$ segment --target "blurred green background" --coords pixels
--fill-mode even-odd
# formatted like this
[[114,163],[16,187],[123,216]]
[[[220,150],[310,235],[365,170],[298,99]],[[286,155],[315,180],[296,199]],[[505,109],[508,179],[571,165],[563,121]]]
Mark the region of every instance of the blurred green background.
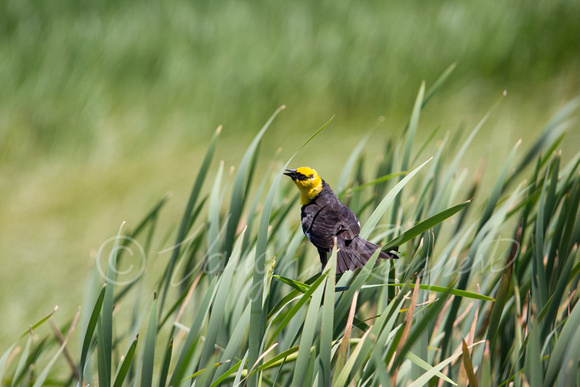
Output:
[[[252,138],[279,105],[287,106],[267,133],[260,151],[263,169],[273,159],[286,160],[308,136],[335,114],[332,124],[296,160],[296,166],[312,165],[332,184],[337,178],[344,160],[362,136],[374,130],[363,152],[378,155],[387,140],[401,135],[422,79],[430,86],[450,64],[457,62],[456,71],[421,116],[418,138],[424,138],[440,124],[442,134],[472,128],[507,89],[507,96],[493,112],[464,163],[472,171],[482,157],[487,159],[487,172],[502,165],[506,153],[520,137],[527,147],[552,114],[580,92],[580,4],[577,0],[525,1],[261,1],[140,1],[4,0],[0,2],[0,246],[2,265],[0,272],[0,343],[3,347],[57,304],[64,311],[60,320],[64,321],[81,302],[97,248],[126,220],[131,228],[165,192],[174,191],[162,222],[176,224],[208,141],[218,124],[224,125],[217,155],[227,166],[236,164]],[[572,129],[563,145],[565,158],[578,148],[580,133]]]

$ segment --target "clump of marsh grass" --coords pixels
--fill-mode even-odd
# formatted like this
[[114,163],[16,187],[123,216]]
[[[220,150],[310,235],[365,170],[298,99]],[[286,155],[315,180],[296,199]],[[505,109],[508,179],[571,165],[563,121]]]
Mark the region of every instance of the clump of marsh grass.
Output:
[[[415,134],[422,109],[449,74],[449,70],[427,92],[422,84],[408,125],[400,141],[388,144],[382,161],[372,166],[362,153],[361,144],[346,161],[337,189],[339,194],[363,220],[362,236],[389,247],[401,245],[401,259],[375,265],[377,253],[363,269],[335,278],[336,251],[323,273],[309,258],[293,203],[297,198],[281,182],[281,173],[293,158],[265,173],[257,170],[257,153],[261,139],[280,109],[268,121],[249,146],[231,182],[227,182],[220,164],[208,194],[203,194],[220,132],[216,131],[199,170],[177,230],[158,230],[158,218],[168,198],[163,198],[134,229],[120,228],[104,269],[97,264],[84,306],[63,328],[54,323],[53,312],[29,328],[0,359],[0,379],[4,385],[60,385],[141,386],[294,385],[466,385],[573,385],[579,383],[580,333],[578,298],[580,225],[577,220],[580,200],[580,153],[564,166],[557,146],[564,138],[567,120],[579,104],[575,100],[556,115],[530,149],[523,153],[515,143],[489,194],[480,194],[481,179],[460,172],[461,160],[488,116],[484,117],[463,142],[452,145],[445,136],[432,157],[424,150],[439,137],[436,131],[416,151]],[[161,272],[143,270],[156,248],[170,253]],[[138,257],[138,268],[132,275],[122,271],[121,266]],[[69,346],[69,337],[78,336],[79,348]],[[304,143],[313,141],[323,127]]]

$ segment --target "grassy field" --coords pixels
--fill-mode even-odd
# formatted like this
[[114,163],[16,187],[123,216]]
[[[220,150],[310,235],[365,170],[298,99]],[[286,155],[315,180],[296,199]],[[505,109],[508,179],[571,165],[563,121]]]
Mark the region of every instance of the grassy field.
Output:
[[[573,385],[580,382],[580,310],[577,306],[580,265],[578,212],[580,203],[580,152],[565,164],[558,147],[566,135],[567,122],[580,105],[578,98],[557,114],[528,149],[520,150],[521,141],[515,142],[490,190],[484,190],[480,174],[471,175],[459,164],[490,114],[469,131],[468,138],[455,141],[445,134],[434,156],[424,155],[425,149],[438,138],[437,131],[418,147],[416,136],[421,110],[433,93],[422,85],[401,142],[388,142],[382,161],[374,164],[374,177],[368,180],[368,157],[361,155],[363,140],[348,157],[335,187],[337,193],[363,220],[361,236],[383,244],[383,249],[400,245],[400,259],[376,263],[378,250],[362,269],[336,276],[336,250],[322,274],[295,219],[297,195],[281,184],[282,172],[300,151],[315,147],[326,124],[309,138],[282,167],[275,161],[264,175],[257,167],[257,152],[263,136],[280,108],[251,142],[233,175],[226,173],[222,160],[215,175],[209,175],[221,129],[216,130],[200,168],[177,229],[158,222],[168,198],[164,197],[131,229],[122,223],[117,236],[107,239],[95,253],[95,264],[83,306],[59,324],[54,310],[22,333],[20,347],[10,347],[0,359],[0,379],[8,385],[44,385],[97,384],[102,386],[143,385],[315,385],[432,385],[443,383],[494,386],[513,382],[517,385]],[[260,187],[253,193],[253,180]]]
[[[434,213],[418,206],[420,199],[441,210],[467,198],[481,160],[487,164],[465,221],[470,225],[480,222],[515,142],[523,140],[507,175],[518,174],[502,190],[495,212],[508,201],[533,203],[497,223],[503,238],[512,238],[524,210],[531,214],[521,242],[537,250],[537,232],[530,231],[541,204],[539,197],[529,196],[530,185],[558,187],[544,225],[546,254],[552,254],[555,223],[574,177],[544,184],[541,179],[557,159],[572,177],[580,135],[573,108],[563,117],[525,168],[519,164],[554,116],[580,93],[580,28],[577,22],[580,4],[571,0],[525,4],[497,1],[492,4],[439,2],[251,2],[232,1],[197,4],[175,1],[161,3],[117,2],[78,3],[66,0],[53,2],[5,1],[0,4],[0,246],[4,270],[0,271],[0,349],[9,348],[26,328],[59,305],[53,321],[64,330],[81,303],[84,318],[71,337],[71,356],[78,362],[89,316],[102,278],[90,276],[100,247],[127,221],[122,235],[129,235],[150,208],[167,194],[168,199],[156,218],[145,275],[122,298],[122,304],[137,305],[133,313],[122,308],[115,317],[114,366],[129,347],[131,334],[143,329],[154,289],[168,300],[159,316],[170,316],[159,331],[158,346],[170,336],[183,339],[168,308],[194,280],[189,277],[182,287],[160,288],[194,179],[218,125],[224,125],[197,204],[214,190],[224,195],[220,202],[205,201],[190,232],[218,215],[222,226],[227,218],[242,157],[268,116],[281,105],[287,105],[262,137],[256,154],[255,172],[236,231],[241,232],[256,202],[255,224],[247,238],[256,239],[267,193],[278,170],[317,128],[335,115],[330,125],[293,158],[292,166],[308,165],[316,168],[331,185],[361,185],[389,172],[410,171],[431,156],[435,157],[386,210],[378,225],[397,224],[405,230]],[[305,242],[286,254],[288,240],[297,242],[298,207],[287,210],[294,195],[288,182],[282,181],[273,202],[274,236],[267,239],[266,267],[274,255],[295,262],[287,277],[304,281],[303,265],[316,264],[316,255]],[[468,254],[479,234],[455,227],[459,213],[442,225],[435,255],[418,250],[419,235],[405,245],[403,258],[395,264],[395,278],[403,284],[415,272],[408,265],[421,254],[439,259],[447,248]],[[406,129],[422,79],[430,90],[440,75],[456,61],[453,73],[423,108],[412,137]],[[359,212],[363,224],[399,177],[380,190],[373,186],[344,196]],[[356,317],[360,319],[380,314],[395,295],[392,290],[361,289]],[[43,356],[29,359],[42,370],[57,348],[47,322],[30,343]],[[265,321],[281,327],[280,336],[263,334],[264,342],[287,340],[262,360],[266,361],[292,347],[288,337],[308,315],[306,304],[292,321],[293,331],[265,317]],[[492,378],[503,381],[525,366],[508,371],[506,350],[513,356],[514,340],[496,345],[503,364],[490,364]],[[230,308],[235,299],[228,299],[215,343],[226,345],[241,311]],[[202,276],[185,312],[184,323],[188,328],[211,282],[211,276]],[[184,367],[192,373],[220,357],[194,342],[193,360]],[[19,340],[3,379],[10,384],[14,375],[25,380],[29,367],[16,370],[26,339]],[[517,294],[509,294],[506,311],[538,313],[539,306],[526,310],[528,284]],[[433,203],[441,186],[429,184],[429,169],[436,164],[440,185],[447,173],[454,173],[443,203]],[[292,290],[265,273],[264,297],[274,299]],[[282,383],[290,383],[295,359],[275,370],[259,371],[264,383],[276,373]],[[542,326],[538,341],[546,344],[548,332],[560,333],[565,321],[562,314]],[[210,247],[211,227],[203,232],[192,262],[199,262]],[[492,113],[454,165],[450,163],[483,116]],[[52,380],[65,381],[70,373],[61,357],[49,373]],[[234,353],[238,362],[252,345],[250,360],[258,353],[249,333]],[[417,362],[402,361],[401,382],[418,377]],[[445,341],[449,357],[468,328],[464,325]],[[483,311],[492,305],[481,300],[477,339],[488,337]],[[432,366],[446,358],[440,351],[435,354],[412,350]],[[253,252],[248,248],[241,250],[237,265],[254,265]],[[501,320],[498,338],[514,338],[507,317]],[[481,290],[492,298],[500,279],[493,276]],[[235,283],[243,287],[257,280],[250,275],[234,273]],[[514,281],[530,281],[531,273],[526,260]],[[353,166],[347,158],[366,135],[367,140]],[[421,277],[421,284],[448,285],[451,279]],[[144,348],[139,344],[134,367],[143,367]],[[550,155],[561,128],[567,135],[555,148],[562,155]],[[551,292],[563,279],[548,278],[543,286]],[[391,327],[393,333],[405,317],[406,303]],[[93,381],[97,379],[96,350],[90,359]],[[206,373],[203,380],[216,380],[223,368]],[[524,339],[530,319],[517,320]],[[479,276],[473,274],[465,287],[473,291]],[[441,350],[441,345],[430,336],[421,341]],[[542,305],[565,305],[565,300],[542,300]],[[540,154],[544,161],[535,178],[533,172]],[[364,332],[353,327],[353,346]],[[553,342],[540,348],[546,356],[554,349]],[[346,377],[363,380],[362,368]],[[155,361],[155,381],[161,368],[159,353]],[[412,149],[410,161],[403,165],[407,145]],[[221,183],[216,183],[221,159],[224,164]],[[389,239],[378,230],[373,237],[386,243]],[[456,381],[458,364],[446,371]],[[133,368],[126,383],[139,382]],[[522,354],[528,349],[526,340],[515,351]],[[113,292],[116,300],[125,287],[120,284]],[[336,345],[347,341],[335,330]],[[506,242],[494,258],[510,250]],[[438,293],[417,294],[426,301]],[[472,363],[484,367],[484,354]],[[199,328],[203,337],[207,334],[206,320]],[[176,340],[176,354],[187,346]],[[461,313],[468,307],[469,297],[460,304]],[[46,347],[37,347],[44,337],[50,337]],[[526,177],[521,196],[516,188]],[[145,246],[148,237],[142,235],[137,240]],[[418,314],[411,327],[420,327]],[[576,282],[565,288],[573,293]],[[225,249],[220,235],[219,252]]]

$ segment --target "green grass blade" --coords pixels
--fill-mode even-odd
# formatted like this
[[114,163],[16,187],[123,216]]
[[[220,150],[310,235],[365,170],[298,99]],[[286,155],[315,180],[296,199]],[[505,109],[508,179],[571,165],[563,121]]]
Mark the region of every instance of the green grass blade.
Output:
[[[311,356],[310,349],[316,333],[317,327],[317,322],[325,286],[319,286],[313,294],[310,302],[300,340],[300,345],[298,355],[294,369],[293,384],[298,385],[308,377],[309,363]],[[326,271],[325,275],[320,277],[327,280],[328,280],[328,271]]]
[[293,157],[301,150],[311,141],[323,130],[330,124],[334,117],[333,115],[326,123],[313,134],[308,138],[294,155]]
[[334,246],[328,263],[329,271],[324,292],[324,300],[322,308],[320,342],[320,348],[318,365],[320,369],[318,375],[320,387],[324,387],[329,386],[331,374],[331,359],[333,332],[334,311],[335,297],[335,285],[337,254],[336,246]]
[[383,215],[386,211],[388,207],[394,199],[407,183],[432,159],[430,158],[425,162],[411,172],[396,185],[384,198],[379,205],[371,215],[368,220],[362,228],[360,233],[360,237],[367,240],[370,234],[374,229]]
[[380,386],[385,387],[391,387],[390,381],[390,377],[386,371],[386,367],[382,359],[382,354],[377,351],[373,351],[371,359],[372,359],[375,370],[374,375],[374,382]]
[[12,351],[16,345],[17,344],[13,344],[3,355],[0,359],[0,381],[4,380],[4,375],[8,361],[8,358],[12,352]]
[[[507,173],[511,162],[521,142],[518,141],[510,153],[508,160],[503,169],[495,184],[483,214],[480,219],[475,238],[463,264],[464,268],[460,275],[457,288],[462,289],[466,289],[471,273],[471,269],[478,249],[480,244],[492,223],[492,216],[502,191],[505,186]],[[444,330],[448,336],[451,332],[453,323],[457,315],[461,300],[456,298],[452,303],[449,313],[449,317],[446,322]],[[442,353],[446,354],[448,347],[449,341],[444,341],[442,348]],[[517,197],[514,192],[510,201],[515,200],[513,197]],[[490,113],[488,113],[481,123],[482,124]],[[516,192],[520,191],[518,186]],[[478,128],[471,134],[473,135]]]
[[411,116],[405,141],[405,145],[401,167],[402,170],[408,170],[412,147],[415,139],[415,134],[418,126],[425,90],[425,82],[422,82],[412,110]]
[[538,316],[537,320],[542,321],[545,315],[550,317],[544,323],[544,332],[546,332],[547,328],[551,327],[558,317],[558,310],[561,304],[561,301],[568,283],[565,279],[569,277],[572,270],[572,266],[575,261],[573,251],[564,262],[560,261],[560,263],[563,267],[559,275],[553,291],[544,308]]
[[340,371],[344,369],[350,349],[352,328],[355,312],[357,308],[358,297],[359,291],[355,291],[352,298],[350,305],[349,313],[346,322],[343,336],[342,337],[336,354],[335,369],[334,376],[333,374],[331,385],[347,385],[343,380],[343,384],[338,383],[338,380],[341,375]]
[[264,134],[279,113],[286,106],[280,106],[269,119],[256,136],[246,151],[239,166],[234,183],[229,213],[228,225],[226,230],[225,241],[223,249],[228,257],[233,248],[235,235],[242,212],[245,201],[245,196],[246,188],[250,186],[251,182],[250,176],[252,175],[250,168],[256,166],[251,162],[254,158],[256,150]]
[[[225,371],[230,363],[226,362],[233,360],[235,353],[238,351],[246,333],[249,325],[250,311],[250,305],[247,305],[238,321],[234,330],[230,337],[227,345],[220,361],[222,364],[217,370],[212,383],[215,383],[223,377],[229,371]],[[221,375],[219,379],[217,375]]]
[[[215,387],[219,386],[229,377],[235,372],[239,370],[241,366],[242,362],[243,361],[239,361],[239,362],[235,364],[229,369],[225,372],[210,385],[210,387]],[[227,363],[223,363],[219,366],[227,366]],[[219,374],[219,371],[217,371],[216,374]]]
[[[142,220],[136,227],[136,228],[129,233],[130,237],[135,239],[145,228],[149,224],[156,221],[156,219],[160,211],[167,202],[169,198],[169,195],[165,195],[150,211]],[[128,239],[123,242],[129,242]]]
[[[334,333],[333,337],[336,338],[341,330],[343,326],[341,323],[350,309],[352,300],[355,294],[367,280],[378,258],[381,249],[377,249],[369,259],[365,265],[360,271],[346,292],[342,294],[334,313]],[[344,274],[340,281],[342,282],[345,277]]]
[[[478,168],[475,173],[471,186],[468,191],[465,197],[469,200],[475,198],[481,185],[481,181],[484,169],[485,169],[485,162],[481,162]],[[461,213],[457,222],[456,223],[455,231],[457,234],[464,224],[464,223],[467,218],[467,214],[469,213],[469,208],[467,210]]]
[[107,374],[106,359],[105,360],[106,355],[104,350],[99,350],[106,347],[104,336],[102,318],[99,318],[97,325],[97,361],[98,359],[97,366],[98,377],[99,383],[105,385],[110,378],[110,374]]
[[352,188],[347,191],[350,192],[354,192],[365,189],[365,188],[376,185],[382,183],[383,183],[393,178],[406,175],[408,173],[404,171],[401,172],[397,172],[382,176],[376,179],[371,181]]
[[390,369],[392,374],[391,379],[392,383],[395,384],[397,380],[399,371],[399,367],[406,352],[404,348],[408,350],[408,343],[407,339],[410,331],[412,322],[415,315],[415,310],[419,292],[418,286],[420,283],[420,277],[416,275],[415,282],[416,286],[411,294],[409,307],[406,309],[405,320],[402,324],[402,329],[399,329],[387,353],[386,361],[390,363],[390,359],[394,359],[394,360]]
[[[284,171],[298,152],[303,148],[330,123],[331,119],[311,136],[286,163],[276,176],[265,200],[259,227],[257,241],[252,284],[251,305],[251,312],[248,348],[249,348],[248,363],[254,365],[258,359],[260,351],[260,347],[263,337],[264,327],[263,294],[263,276],[265,272],[265,259],[268,237],[268,230],[273,203],[277,189]],[[256,387],[256,379],[252,375],[248,380],[248,385],[251,387]]]
[[[385,146],[383,153],[383,159],[376,168],[375,179],[395,172],[394,167],[395,161],[394,163],[393,150],[394,146],[391,140],[388,140]],[[378,206],[382,197],[384,197],[385,191],[388,185],[385,181],[374,186],[373,195],[375,198],[375,206]]]
[[261,182],[256,192],[254,200],[247,215],[246,224],[246,232],[244,238],[242,250],[243,252],[242,257],[247,256],[247,252],[250,250],[251,246],[250,242],[252,237],[252,232],[254,224],[254,220],[256,216],[258,204],[259,204],[263,191],[267,181],[267,176],[269,176],[271,171],[270,167],[266,173],[264,173],[264,177]]
[[427,147],[433,140],[443,125],[439,124],[436,128],[432,130],[427,139],[419,149],[416,154],[412,161],[412,163],[414,163],[419,159],[423,152]]
[[531,386],[542,386],[544,381],[543,376],[543,368],[541,356],[540,327],[536,324],[532,323],[527,339],[528,339],[527,343],[525,363],[524,371]]
[[90,347],[94,333],[104,300],[106,283],[102,288],[95,303],[87,328],[85,332],[84,338],[81,351],[81,359],[79,369],[81,380],[84,373],[87,358]]
[[244,234],[243,230],[242,233],[238,239],[231,256],[220,279],[220,283],[213,303],[204,345],[199,363],[199,367],[209,367],[209,361],[213,354],[216,341],[226,313],[226,302],[229,295],[235,268],[239,259]]
[[242,376],[244,369],[244,364],[246,364],[248,356],[248,351],[247,350],[241,362],[241,364],[236,373],[235,380],[234,378],[233,386],[239,386]]
[[576,362],[575,364],[575,359],[580,359],[580,330],[576,330],[576,332],[573,338],[569,344],[567,356],[567,360],[562,365],[560,373],[560,380],[562,381],[562,385],[578,384],[578,367]]
[[404,359],[403,358],[420,336],[423,331],[429,327],[438,316],[448,298],[449,294],[451,294],[451,290],[449,287],[444,294],[440,296],[438,300],[428,306],[427,311],[421,319],[412,326],[409,334],[405,342],[402,347],[397,349],[397,356],[391,367],[395,369],[399,367]]
[[520,139],[513,148],[509,155],[505,165],[500,174],[496,182],[488,200],[483,214],[480,219],[478,229],[481,229],[483,226],[491,216],[504,189],[509,168],[521,143]]
[[151,387],[153,382],[153,377],[155,353],[157,333],[157,297],[155,293],[154,296],[150,314],[146,333],[145,344],[143,352],[141,383],[141,387]]
[[283,329],[287,326],[290,321],[296,314],[300,309],[310,298],[316,290],[325,280],[325,276],[321,275],[310,287],[307,292],[303,294],[296,304],[284,315],[284,317],[272,335],[268,343],[268,346],[271,346],[274,341],[278,336]]
[[117,258],[119,243],[124,222],[123,222],[120,227],[111,252],[109,257],[106,277],[107,285],[105,288],[105,293],[102,307],[100,320],[101,324],[101,328],[100,332],[102,337],[99,343],[99,359],[101,360],[98,365],[99,369],[99,385],[106,387],[111,386],[112,370],[113,332],[114,285],[116,281],[117,263]]
[[[282,175],[282,170],[276,177],[269,191],[265,201],[258,232],[254,265],[252,293],[251,296],[251,311],[248,349],[249,347],[248,363],[254,365],[258,360],[264,329],[263,292],[263,278],[265,271],[265,258],[267,246],[269,224],[274,197]],[[256,383],[256,379],[251,375],[248,381],[250,387],[255,387]],[[285,170],[290,161],[288,161],[284,167]]]
[[458,62],[453,62],[439,77],[425,94],[425,96],[423,100],[422,104],[423,108],[433,96],[436,92],[447,80],[454,71]]
[[366,329],[362,331],[370,331],[370,335],[373,340],[367,340],[361,350],[352,368],[352,372],[357,372],[363,365],[366,360],[375,353],[379,353],[381,358],[383,357],[383,353],[387,343],[388,337],[392,330],[404,301],[404,299],[401,295],[391,301],[376,320],[370,329]]
[[[421,358],[411,352],[406,352],[405,357],[413,363],[427,371],[431,370],[431,365],[426,362]],[[440,372],[437,372],[433,375],[451,384],[452,385],[457,385],[457,383],[453,382],[450,378]]]
[[545,376],[544,386],[551,386],[555,385],[556,379],[563,364],[569,362],[577,363],[578,359],[573,358],[569,359],[565,358],[569,345],[573,340],[575,334],[576,336],[580,326],[580,307],[577,303],[567,319],[549,358],[549,361]]
[[287,350],[282,352],[271,359],[265,362],[259,367],[251,373],[254,373],[260,372],[267,369],[274,368],[287,363],[296,361],[297,355],[300,348],[298,344],[297,346],[292,347]]
[[[293,290],[290,292],[271,309],[267,316],[267,319],[271,319],[271,317],[275,315],[281,309],[285,306],[295,298],[302,292],[298,290]],[[318,274],[317,277],[318,279]]]
[[[433,367],[410,384],[409,387],[418,387],[426,385],[434,376],[449,364],[454,361],[460,356],[462,352],[458,351]],[[468,348],[472,348],[477,345],[485,343],[483,341],[479,341],[469,346]]]
[[577,97],[568,103],[550,120],[542,132],[538,137],[534,144],[526,154],[518,165],[515,170],[517,172],[510,178],[513,179],[519,171],[523,171],[528,164],[539,154],[546,145],[552,143],[554,139],[558,138],[567,127],[561,124],[580,106],[580,97]]
[[201,166],[198,173],[185,210],[181,221],[176,240],[168,266],[166,270],[164,283],[161,295],[159,313],[163,312],[165,301],[175,266],[180,254],[181,246],[189,230],[191,215],[204,183],[208,171],[215,152],[217,140],[221,131],[221,125],[216,131],[211,141]]
[[32,332],[30,332],[30,335],[20,357],[20,359],[17,365],[11,385],[12,387],[16,386],[16,385],[24,374],[27,363],[31,345],[32,341]]
[[[407,127],[403,155],[401,165],[401,170],[405,171],[408,170],[412,147],[415,140],[415,136],[419,121],[425,88],[425,83],[424,80],[421,84],[419,91],[414,104],[409,123]],[[398,208],[400,207],[401,198],[398,194],[395,198],[394,205],[392,209],[391,224],[396,224],[396,220],[398,212]]]
[[364,146],[368,140],[371,134],[367,134],[362,138],[352,152],[347,160],[339,178],[338,183],[336,187],[336,191],[340,193],[345,190],[347,183],[348,179],[359,156]]
[[208,288],[197,312],[177,361],[169,385],[177,385],[183,379],[193,355],[196,343],[199,339],[199,332],[206,317],[210,306],[215,295],[215,289],[218,282],[218,277],[214,277]]
[[[546,194],[546,198],[544,212],[544,219],[549,219],[552,217],[556,204],[556,190],[558,183],[559,175],[558,177],[560,162],[560,158],[558,154],[557,154],[552,157],[550,168],[550,181]],[[549,224],[545,224],[546,230]],[[552,263],[549,259],[548,263]]]
[[302,282],[290,279],[290,278],[283,277],[281,276],[276,275],[272,276],[274,277],[285,283],[302,293],[304,293],[308,290],[310,286]]
[[[467,150],[470,144],[478,132],[485,123],[491,114],[493,107],[480,121],[476,126],[469,136],[464,142],[460,150],[456,152],[455,156],[452,162],[448,168],[448,172],[447,173],[441,182],[440,187],[449,187],[451,180],[455,174],[458,167],[460,161],[462,157]],[[437,212],[442,204],[442,201],[446,193],[446,189],[439,189],[437,193],[431,204],[429,216]]]
[[334,380],[332,385],[339,386],[344,386],[348,385],[349,381],[349,376],[350,374],[356,359],[358,358],[359,354],[365,343],[370,332],[370,331],[365,332],[360,341],[356,346],[348,360],[343,367],[339,368],[335,371],[338,375],[335,382]]
[[506,261],[506,264],[502,274],[499,286],[495,296],[496,300],[492,308],[489,325],[487,331],[487,339],[490,343],[490,349],[493,350],[497,332],[500,321],[511,287],[512,274],[516,256],[518,254],[519,250],[523,225],[520,225],[517,229],[512,247]]
[[[534,239],[534,247],[535,249],[532,255],[533,264],[532,269],[532,288],[533,300],[538,310],[542,310],[547,301],[548,295],[548,285],[545,273],[545,269],[543,261],[544,257],[544,243],[547,224],[545,221],[547,190],[548,192],[549,171],[548,171],[543,181],[542,192],[539,200],[537,213],[536,217]],[[550,171],[551,164],[548,168]]]
[[568,204],[567,211],[563,213],[568,216],[567,217],[564,223],[565,224],[561,239],[558,247],[558,251],[565,256],[571,251],[572,247],[571,243],[573,231],[575,226],[575,214],[577,214],[580,203],[580,178],[575,179],[569,192],[569,200],[565,200],[565,204]]
[[208,242],[207,257],[205,270],[209,277],[213,277],[218,270],[220,265],[220,258],[223,256],[220,253],[220,245],[219,241],[220,233],[220,213],[222,194],[221,196],[220,189],[224,164],[221,160],[210,195],[208,213]]
[[166,385],[169,369],[171,362],[173,346],[173,339],[171,339],[169,343],[165,352],[163,365],[160,374],[159,383],[159,387],[165,387]]
[[79,307],[74,317],[68,333],[62,344],[46,366],[36,379],[33,387],[41,387],[47,379],[49,373],[56,362],[61,353],[63,352],[66,347],[72,333],[75,329],[80,315],[80,307]]
[[478,387],[478,383],[475,375],[471,358],[471,357],[464,338],[462,341],[462,352],[463,364],[469,381],[469,385],[474,387]]
[[464,202],[456,205],[438,213],[427,219],[417,224],[394,239],[388,242],[382,249],[386,250],[395,246],[398,246],[403,244],[415,237],[421,234],[435,226],[441,223],[461,210],[471,203],[471,200]]
[[[196,378],[203,375],[206,377],[204,378],[199,378],[196,382],[203,386],[206,385],[208,375],[207,373],[221,365],[223,364],[221,363],[216,363],[212,361],[210,361],[207,367],[200,370],[185,378],[185,380]],[[212,355],[212,360],[213,360],[214,355],[213,357]]]
[[35,330],[52,317],[58,308],[56,306],[49,314],[42,318],[26,330],[20,337],[21,338],[22,338],[29,334],[31,330]]
[[[481,294],[463,290],[454,288],[448,288],[440,286],[420,284],[419,289],[423,290],[427,290],[442,293],[449,291],[449,294],[454,296],[477,300],[485,301],[489,301],[493,302],[495,299]],[[407,284],[397,283],[395,284],[364,285],[360,289],[367,289],[377,287],[398,287],[402,288],[406,286],[414,290],[415,284]]]
[[113,387],[122,387],[125,380],[127,376],[135,354],[138,341],[138,335],[137,335],[123,359],[120,365],[119,370],[116,377],[114,382]]

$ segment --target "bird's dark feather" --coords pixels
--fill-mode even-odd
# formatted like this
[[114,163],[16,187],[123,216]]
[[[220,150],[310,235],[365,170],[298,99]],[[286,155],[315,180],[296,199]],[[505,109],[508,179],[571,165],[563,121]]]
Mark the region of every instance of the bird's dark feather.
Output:
[[[322,180],[323,188],[318,196],[310,203],[302,207],[301,214],[303,231],[318,249],[323,267],[326,265],[327,255],[334,245],[334,236],[337,240],[337,246],[339,250],[337,258],[337,274],[345,271],[363,267],[379,246],[374,244],[359,237],[360,231],[360,225],[354,213],[347,207],[340,202],[328,184]],[[381,252],[379,258],[398,258],[393,254]]]
[[333,236],[341,236],[346,240],[351,240],[360,234],[360,226],[354,213],[347,207],[340,203],[331,188],[323,180],[323,188],[320,194],[309,204],[302,207],[302,227],[305,234],[310,235],[310,241],[317,247],[328,249],[333,248]]

